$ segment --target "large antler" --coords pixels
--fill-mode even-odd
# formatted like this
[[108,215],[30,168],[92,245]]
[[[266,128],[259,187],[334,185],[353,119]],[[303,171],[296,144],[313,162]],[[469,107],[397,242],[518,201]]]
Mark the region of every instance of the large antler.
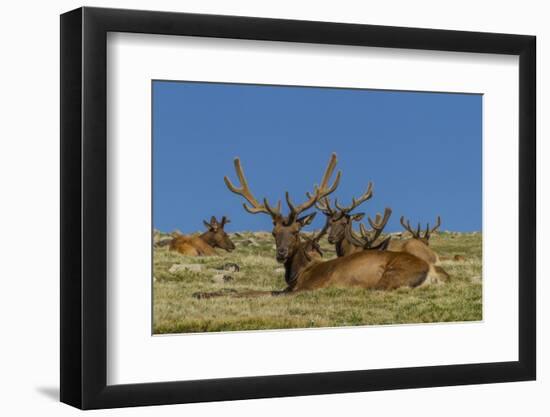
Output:
[[337,213],[335,212],[330,205],[330,198],[326,197],[316,203],[315,204],[316,208],[322,212],[326,215],[330,217]]
[[367,240],[370,248],[375,241],[376,241],[382,232],[386,225],[392,213],[391,208],[385,208],[383,217],[377,212],[374,222],[369,216],[368,221],[372,229],[372,233],[368,232],[362,223],[360,224],[360,228],[363,238]]
[[261,213],[269,214],[274,218],[281,215],[281,202],[280,200],[275,208],[270,206],[266,198],[263,199],[264,205],[260,204],[253,195],[250,190],[242,168],[240,162],[240,158],[235,158],[234,162],[235,170],[242,188],[238,188],[231,182],[227,176],[224,176],[224,181],[229,190],[236,194],[240,195],[248,201],[252,207],[247,206],[247,204],[243,202],[243,206],[247,212],[254,214]]
[[411,233],[414,238],[420,239],[421,225],[419,221],[416,231],[410,225],[410,223],[407,219],[406,222],[404,216],[401,216],[400,221],[401,224],[404,228],[406,230],[410,233]]
[[370,233],[362,223],[360,225],[361,237],[357,236],[353,230],[352,223],[354,222],[349,222],[345,229],[346,238],[354,245],[367,249],[374,249],[374,244],[382,232],[388,221],[392,213],[391,208],[386,208],[383,216],[377,213],[374,221],[368,216],[368,221],[372,229]]
[[288,218],[288,223],[292,223],[300,213],[312,207],[316,203],[335,191],[339,183],[341,176],[341,171],[338,172],[332,185],[329,187],[329,182],[335,168],[337,161],[336,153],[333,153],[329,161],[328,165],[322,178],[320,186],[315,185],[313,194],[305,193],[309,200],[295,207],[287,191],[285,195],[290,211]]
[[317,234],[313,233],[311,239],[312,241],[317,242],[326,234],[330,226],[330,218],[327,217],[325,223],[323,227]]
[[430,229],[429,223],[427,224],[426,231],[424,237],[428,241],[431,235],[431,234],[438,230],[441,225],[441,219],[439,215],[436,220],[436,225],[432,228]]
[[441,225],[441,219],[439,215],[436,220],[436,224],[431,230],[428,222],[425,233],[423,237],[421,235],[421,225],[419,221],[418,225],[416,230],[412,229],[408,220],[405,222],[404,216],[401,216],[400,221],[402,225],[405,229],[411,233],[414,238],[419,239],[423,238],[429,240],[431,234],[437,230]]
[[352,203],[350,206],[344,207],[340,206],[336,198],[335,203],[335,207],[343,213],[348,213],[355,209],[357,207],[364,202],[368,200],[373,196],[373,192],[372,188],[373,186],[372,182],[369,182],[367,189],[358,199],[354,198],[352,198]]

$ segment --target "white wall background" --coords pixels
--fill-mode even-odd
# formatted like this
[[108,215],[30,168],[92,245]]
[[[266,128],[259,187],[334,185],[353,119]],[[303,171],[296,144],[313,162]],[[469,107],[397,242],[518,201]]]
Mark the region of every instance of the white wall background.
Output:
[[[0,302],[1,337],[0,350],[0,409],[3,415],[30,415],[34,412],[64,416],[77,414],[76,410],[58,403],[59,291],[59,14],[83,4],[75,1],[64,0],[53,3],[33,1],[3,3],[0,27],[1,58],[0,73],[0,187],[2,198],[0,205],[0,272],[2,287]],[[99,1],[87,0],[89,6],[116,7],[364,23],[387,25],[531,34],[538,36],[538,53],[539,227],[539,258],[542,262],[550,246],[550,222],[540,214],[550,209],[550,191],[542,189],[550,171],[540,163],[550,157],[550,148],[541,144],[548,128],[543,119],[545,99],[550,96],[550,87],[544,76],[548,69],[550,33],[545,2],[532,0],[516,1],[463,1],[450,3],[426,0],[385,2],[317,1],[192,0],[182,1],[157,0]],[[296,414],[303,413],[322,416],[347,415],[388,415],[457,416],[490,414],[503,416],[523,414],[533,416],[548,415],[550,408],[547,398],[550,387],[550,328],[546,321],[550,314],[550,303],[543,301],[550,296],[550,286],[546,279],[550,268],[539,262],[538,309],[538,381],[534,382],[291,398],[100,411],[93,414],[106,415],[220,415],[231,416]]]

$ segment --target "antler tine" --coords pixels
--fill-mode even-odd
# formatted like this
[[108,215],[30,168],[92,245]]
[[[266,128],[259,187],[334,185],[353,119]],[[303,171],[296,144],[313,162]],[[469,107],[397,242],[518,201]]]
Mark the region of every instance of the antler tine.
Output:
[[264,206],[270,215],[271,213],[272,217],[275,217],[280,216],[281,212],[281,200],[279,200],[276,207],[275,208],[271,207],[267,199],[268,198],[263,198]]
[[338,171],[335,179],[332,186],[328,188],[328,183],[336,166],[337,162],[337,157],[335,153],[332,153],[329,162],[322,179],[320,187],[318,188],[319,192],[319,198],[325,197],[334,192],[339,184],[341,176],[341,171]]
[[349,213],[361,204],[366,201],[373,197],[373,192],[373,183],[369,181],[367,189],[358,199],[354,198],[352,198],[352,204],[348,207],[343,207],[339,205],[337,201],[335,201],[335,204],[337,208],[341,211],[345,213]]
[[363,223],[360,223],[359,225],[361,234],[363,238],[368,241],[370,237],[369,235],[371,234],[369,232],[366,228]]
[[[364,248],[368,246],[369,242],[367,239],[358,237],[353,230],[353,222],[348,222],[344,230],[346,239],[355,246],[361,247]],[[362,234],[364,228],[363,224],[361,223],[360,225]]]
[[400,221],[400,222],[404,229],[413,235],[413,237],[417,237],[418,235],[412,228],[410,225],[410,221],[408,220],[407,219],[405,224],[405,220],[404,216],[401,216]]
[[339,183],[341,175],[341,171],[338,172],[332,186],[328,187],[328,183],[336,166],[337,160],[336,154],[332,153],[329,163],[324,173],[320,186],[315,186],[313,194],[305,193],[309,200],[297,206],[294,206],[290,199],[289,192],[285,194],[287,203],[290,209],[290,213],[288,219],[289,223],[295,220],[300,213],[310,208],[320,200],[333,192],[337,187]]
[[[247,206],[247,204],[243,202],[243,206],[246,211],[252,214],[262,213],[269,214],[273,217],[280,215],[280,201],[279,203],[277,211],[266,205],[261,205],[252,194],[250,190],[241,165],[239,158],[235,158],[234,162],[235,170],[241,186],[240,188],[236,187],[229,179],[227,176],[224,176],[224,181],[229,190],[236,194],[240,195],[247,200],[252,207]],[[264,198],[264,203],[268,202]]]
[[[334,214],[334,210],[330,207],[330,198],[326,197],[315,203],[316,208],[321,211],[325,214],[329,216],[331,216]],[[309,197],[311,197],[310,193],[309,192],[305,194]]]
[[392,209],[390,208],[385,208],[384,212],[384,216],[382,217],[380,213],[377,213],[375,217],[375,221],[374,221],[369,217],[368,219],[369,223],[374,230],[382,230],[386,225],[392,213]]
[[385,208],[383,217],[378,213],[376,214],[374,222],[369,215],[368,221],[373,231],[372,237],[366,230],[363,224],[360,225],[361,232],[368,242],[369,248],[376,241],[382,232],[386,225],[392,213],[391,208]]
[[430,230],[430,233],[432,233],[436,231],[441,225],[441,218],[438,214],[436,221],[436,225]]
[[327,216],[325,223],[323,227],[317,234],[312,237],[312,241],[319,241],[327,232],[330,226],[330,220]]
[[437,216],[436,223],[434,227],[430,229],[429,222],[427,225],[425,234],[424,238],[429,239],[432,233],[436,231],[441,225],[441,217],[439,216]]

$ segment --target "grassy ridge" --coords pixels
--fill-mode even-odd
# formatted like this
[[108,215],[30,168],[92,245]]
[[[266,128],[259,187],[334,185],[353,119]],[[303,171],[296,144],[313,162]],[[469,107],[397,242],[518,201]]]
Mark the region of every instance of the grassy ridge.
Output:
[[[284,269],[275,261],[273,239],[270,233],[263,232],[249,233],[245,232],[231,235],[238,249],[233,252],[218,251],[220,256],[210,257],[187,257],[163,248],[156,248],[154,254],[154,285],[153,325],[155,334],[194,332],[369,325],[482,320],[481,250],[482,238],[481,233],[442,233],[432,237],[430,244],[442,258],[442,265],[452,278],[450,283],[413,289],[405,288],[389,292],[358,289],[325,289],[281,297],[194,299],[191,294],[201,291],[238,290],[275,290],[284,288]],[[322,244],[325,259],[336,257],[333,248],[325,239]],[[241,268],[239,272],[219,270],[227,263],[236,263]],[[454,255],[462,255],[466,260],[454,261]]]

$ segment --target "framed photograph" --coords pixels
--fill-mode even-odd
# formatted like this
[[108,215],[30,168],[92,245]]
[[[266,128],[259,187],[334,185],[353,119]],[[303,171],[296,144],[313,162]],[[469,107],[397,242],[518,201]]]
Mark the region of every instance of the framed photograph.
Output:
[[535,37],[531,36],[226,16],[93,8],[81,8],[61,15],[61,401],[85,409],[534,380],[536,375]]

